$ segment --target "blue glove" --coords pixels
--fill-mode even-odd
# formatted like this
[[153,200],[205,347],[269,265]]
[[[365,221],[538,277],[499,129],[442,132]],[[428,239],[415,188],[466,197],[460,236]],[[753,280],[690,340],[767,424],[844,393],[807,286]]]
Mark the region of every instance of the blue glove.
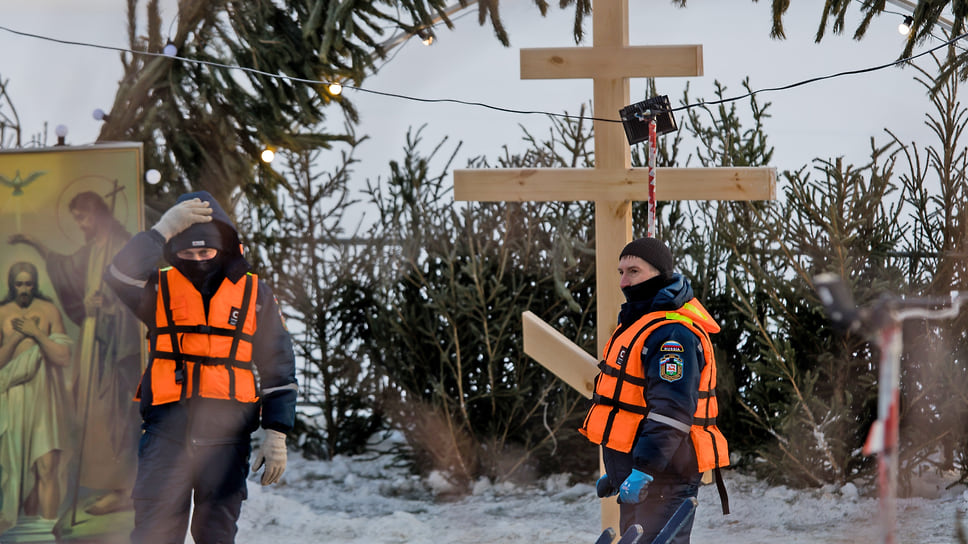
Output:
[[596,483],[596,490],[598,498],[606,498],[618,494],[618,489],[612,486],[612,485],[607,474],[603,474]]
[[643,472],[633,469],[631,473],[625,481],[620,485],[619,501],[624,504],[636,504],[644,500],[648,492],[648,486],[653,481],[653,477]]

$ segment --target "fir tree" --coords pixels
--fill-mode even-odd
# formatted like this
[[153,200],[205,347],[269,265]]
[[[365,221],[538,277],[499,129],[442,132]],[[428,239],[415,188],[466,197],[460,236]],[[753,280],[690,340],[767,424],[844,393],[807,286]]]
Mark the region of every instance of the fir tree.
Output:
[[[376,293],[368,332],[363,340],[366,355],[387,377],[396,394],[387,410],[388,417],[405,432],[420,471],[438,470],[463,486],[483,476],[498,479],[528,478],[537,473],[591,470],[596,450],[574,431],[584,414],[584,399],[521,352],[521,313],[529,309],[585,345],[593,342],[593,267],[590,227],[591,206],[565,203],[472,203],[453,206],[444,176],[431,173],[432,158],[442,146],[426,157],[416,153],[420,133],[410,136],[404,161],[391,163],[391,175],[369,191],[383,221],[370,234],[377,257],[363,291]],[[532,166],[566,162],[585,145],[556,129],[554,141],[542,141],[522,155],[507,155],[497,162],[503,166]],[[572,131],[587,142],[587,130]]]
[[[124,75],[97,141],[138,141],[146,143],[146,167],[161,170],[163,183],[146,189],[150,206],[164,210],[176,194],[192,189],[209,191],[219,201],[228,204],[240,196],[274,208],[273,193],[286,180],[273,170],[263,170],[256,180],[255,164],[266,145],[299,153],[353,141],[351,133],[330,133],[319,130],[331,104],[351,123],[358,117],[350,100],[330,93],[327,85],[309,84],[313,81],[361,84],[379,59],[385,58],[388,39],[398,32],[413,34],[429,31],[436,23],[451,27],[445,0],[355,1],[317,0],[287,0],[280,2],[252,2],[236,0],[180,2],[176,18],[164,29],[157,0],[149,0],[145,7],[145,27],[141,29],[138,1],[128,1],[129,48],[137,53],[122,53]],[[507,44],[495,1],[478,3],[483,25],[489,17],[501,42]],[[166,45],[174,46],[178,59],[163,54]],[[535,4],[544,14],[548,2],[536,0]]]

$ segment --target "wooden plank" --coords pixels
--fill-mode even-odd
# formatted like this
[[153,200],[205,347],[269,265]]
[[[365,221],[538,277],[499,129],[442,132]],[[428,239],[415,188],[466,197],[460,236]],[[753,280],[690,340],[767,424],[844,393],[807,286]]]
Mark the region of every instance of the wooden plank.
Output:
[[[595,158],[595,170],[610,171],[616,170],[620,171],[631,169],[631,148],[628,143],[623,124],[619,122],[610,122],[597,117],[593,122]],[[596,78],[593,83],[593,95],[596,111],[617,112],[630,103],[630,92],[627,80],[617,79],[606,79]]]
[[524,351],[538,362],[587,398],[591,398],[593,392],[595,379],[599,371],[596,359],[534,314],[530,311],[522,313]]
[[[667,201],[678,200],[776,200],[777,171],[775,167],[728,167],[706,168],[660,168],[656,172],[656,199]],[[646,177],[648,169],[643,169]]]
[[[545,169],[502,169],[458,170],[454,171],[454,199],[460,201],[575,201],[583,200],[606,201],[648,201],[648,170],[644,168],[621,169],[617,170],[549,168]],[[771,167],[669,168],[659,167],[656,174],[656,196],[658,200],[772,200],[776,198],[776,169]]]
[[597,353],[603,353],[605,345],[614,329],[621,304],[625,302],[625,297],[620,288],[620,276],[616,271],[620,252],[633,237],[631,202],[595,202],[596,281],[596,315],[601,317],[597,319]]
[[628,0],[593,0],[592,37],[594,47],[625,46],[629,45],[629,11]]
[[702,44],[684,45],[635,46],[621,47],[602,47],[530,48],[520,50],[520,79],[574,79],[583,78],[606,79],[623,79],[637,77],[687,77],[703,75],[703,60]]

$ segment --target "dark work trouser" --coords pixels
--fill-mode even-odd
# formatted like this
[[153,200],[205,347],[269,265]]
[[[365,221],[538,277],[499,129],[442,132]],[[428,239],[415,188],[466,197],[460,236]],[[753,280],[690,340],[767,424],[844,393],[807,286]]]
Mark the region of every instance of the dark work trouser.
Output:
[[135,509],[135,527],[131,536],[132,544],[184,544],[194,492],[194,511],[191,517],[191,533],[196,544],[230,544],[234,542],[242,502],[246,497],[246,480],[250,447],[248,443],[185,444],[151,433],[144,433],[139,444],[138,475],[132,495]]
[[[637,523],[643,527],[644,533],[640,542],[649,543],[655,538],[683,501],[688,498],[697,496],[701,475],[697,473],[694,477],[677,481],[656,480],[648,486],[648,494],[643,502],[636,504],[620,504],[620,523],[623,533],[633,524]],[[694,515],[670,543],[673,544],[689,544]]]

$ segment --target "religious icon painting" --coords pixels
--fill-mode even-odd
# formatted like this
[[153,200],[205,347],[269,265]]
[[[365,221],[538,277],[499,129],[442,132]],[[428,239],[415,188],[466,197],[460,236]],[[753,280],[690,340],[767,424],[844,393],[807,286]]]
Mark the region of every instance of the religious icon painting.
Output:
[[[0,363],[0,475],[0,543],[76,540],[106,542],[125,541],[133,523],[130,494],[134,479],[140,419],[133,398],[144,361],[142,326],[102,283],[102,274],[115,254],[134,233],[143,229],[143,151],[141,143],[119,143],[102,145],[0,151],[0,274],[5,281],[0,288],[0,345],[9,359]],[[54,468],[38,472],[37,465]],[[22,459],[36,460],[29,467]]]

